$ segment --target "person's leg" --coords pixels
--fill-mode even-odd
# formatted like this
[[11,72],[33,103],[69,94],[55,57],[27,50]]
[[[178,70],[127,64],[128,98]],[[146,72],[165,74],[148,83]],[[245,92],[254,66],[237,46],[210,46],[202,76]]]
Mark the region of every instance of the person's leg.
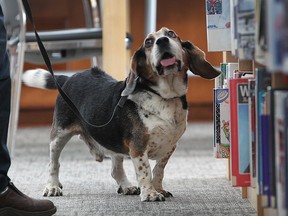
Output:
[[38,215],[45,216],[51,216],[56,212],[56,208],[52,202],[48,200],[44,200],[34,199],[27,196],[20,191],[16,188],[7,175],[9,168],[11,163],[9,153],[7,149],[7,140],[8,128],[10,112],[11,90],[10,70],[9,68],[10,64],[7,53],[6,48],[7,39],[4,24],[3,11],[0,5],[0,215],[27,216],[34,216]]
[[10,77],[9,77],[5,79],[0,79],[0,129],[1,127],[0,134],[0,193],[6,188],[10,180],[7,175],[8,170],[10,166],[10,159],[6,143],[7,141],[8,126],[9,122],[10,108],[10,102],[11,82]]
[[7,137],[9,120],[10,112],[11,88],[10,72],[9,67],[10,66],[8,56],[6,50],[6,45],[7,41],[6,34],[6,30],[4,26],[4,21],[2,9],[0,7],[0,192],[4,190],[8,186],[9,178],[7,177],[7,173],[10,166],[10,157],[7,148]]

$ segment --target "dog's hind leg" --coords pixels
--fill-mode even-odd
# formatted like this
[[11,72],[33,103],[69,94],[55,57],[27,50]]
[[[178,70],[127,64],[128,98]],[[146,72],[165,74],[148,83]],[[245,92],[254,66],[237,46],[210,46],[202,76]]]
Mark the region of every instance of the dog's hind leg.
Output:
[[60,166],[59,159],[61,152],[66,144],[71,138],[73,134],[70,130],[57,129],[53,128],[52,131],[51,135],[50,150],[50,155],[49,172],[49,176],[47,184],[43,192],[43,196],[62,196],[62,185],[59,180],[59,170]]
[[112,176],[116,181],[119,187],[118,191],[116,191],[120,194],[129,195],[139,195],[140,193],[140,189],[137,187],[132,185],[127,178],[126,174],[123,167],[123,163],[124,157],[119,155],[113,155],[112,158],[112,169],[111,174]]
[[96,161],[101,162],[103,161],[104,156],[104,152],[100,150],[99,145],[96,141],[86,135],[82,133],[78,138],[83,141],[85,142],[85,143],[88,147],[90,151],[90,154],[94,157]]

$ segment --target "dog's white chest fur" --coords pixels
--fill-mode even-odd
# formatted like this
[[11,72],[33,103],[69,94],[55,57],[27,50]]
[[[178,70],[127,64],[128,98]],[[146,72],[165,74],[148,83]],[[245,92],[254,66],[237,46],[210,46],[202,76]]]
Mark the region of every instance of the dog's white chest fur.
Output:
[[157,159],[169,154],[171,156],[171,151],[173,152],[179,139],[185,131],[186,127],[187,111],[182,108],[182,104],[181,99],[177,98],[166,100],[153,93],[147,92],[142,92],[129,96],[129,99],[135,102],[138,106],[138,110],[140,117],[144,124],[148,128],[149,136],[149,140],[147,146],[148,157],[151,159]]

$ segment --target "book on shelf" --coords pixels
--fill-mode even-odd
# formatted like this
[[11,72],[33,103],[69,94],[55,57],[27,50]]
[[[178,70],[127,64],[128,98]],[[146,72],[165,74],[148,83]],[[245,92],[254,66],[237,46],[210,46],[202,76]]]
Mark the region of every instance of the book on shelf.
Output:
[[229,94],[229,89],[225,88],[224,81],[226,78],[226,69],[227,63],[221,63],[220,65],[221,71],[221,75],[215,79],[215,85],[213,97],[213,112],[214,134],[213,144],[214,156],[217,158],[230,158],[230,126],[229,128],[230,121],[230,117]]
[[256,156],[257,158],[256,163],[257,175],[256,173],[257,179],[257,190],[258,194],[262,195],[263,193],[263,153],[262,136],[261,125],[262,127],[261,118],[261,114],[262,116],[264,111],[265,95],[267,94],[267,90],[271,85],[271,74],[264,68],[259,68],[254,72],[256,73],[255,78],[256,76],[255,94],[256,120],[256,134],[255,132],[256,137],[255,141],[256,145]]
[[207,37],[208,51],[230,51],[231,49],[231,45],[229,42],[231,41],[230,24],[230,0],[206,0],[206,19],[207,33]]
[[214,103],[213,101],[214,107],[213,105],[214,111],[214,147],[214,156],[217,158],[229,158],[230,156],[230,126],[229,128],[230,120],[230,116],[229,95],[229,90],[226,88],[215,88],[214,91]]
[[270,190],[270,161],[268,160],[269,156],[269,149],[270,131],[269,125],[270,117],[268,113],[269,96],[268,92],[267,92],[264,97],[262,107],[263,107],[260,116],[259,116],[261,124],[260,123],[261,139],[261,150],[262,166],[262,177],[263,175],[262,184],[262,207],[270,207],[271,204],[270,199],[271,195]]
[[233,78],[235,72],[238,71],[239,64],[237,63],[227,63],[226,68],[226,76],[225,78],[223,87],[229,88],[229,81],[232,77]]
[[230,24],[231,32],[230,30],[231,36],[231,51],[232,55],[236,56],[238,55],[237,50],[238,52],[237,46],[238,42],[237,41],[237,25],[236,20],[237,20],[236,16],[236,12],[237,4],[236,0],[231,0],[230,3]]
[[266,14],[267,16],[267,11],[266,7],[267,3],[266,1],[257,1],[256,5],[255,20],[255,40],[256,38],[255,45],[255,60],[259,63],[263,65],[267,64],[266,63],[267,43],[267,23]]
[[256,185],[257,180],[256,169],[256,139],[255,132],[256,134],[256,124],[255,105],[255,79],[249,79],[248,82],[248,89],[249,93],[248,104],[248,108],[249,128],[249,135],[250,155],[250,169],[251,187],[256,188],[257,184]]
[[285,165],[288,161],[285,161],[285,148],[284,144],[285,130],[284,131],[285,125],[285,101],[288,96],[288,90],[276,90],[272,93],[274,93],[274,108],[275,106],[274,115],[274,121],[275,131],[274,135],[275,151],[276,185],[276,193],[277,207],[279,216],[286,216],[288,212],[286,208],[286,203],[285,198],[286,200],[285,191],[287,186],[286,171]]
[[226,78],[227,68],[227,63],[221,63],[220,66],[221,74],[217,77],[215,79],[215,83],[214,88],[225,88],[224,86],[224,82]]
[[270,134],[269,147],[269,156],[268,161],[269,159],[269,163],[270,169],[269,167],[270,173],[269,185],[270,193],[270,206],[271,208],[275,208],[277,207],[276,196],[276,182],[275,177],[276,179],[276,175],[275,150],[275,139],[274,141],[275,133],[275,114],[274,116],[275,110],[274,104],[275,105],[274,99],[275,101],[275,97],[274,93],[275,89],[270,89],[268,90],[270,97],[270,104],[268,112],[269,112],[270,120],[269,125],[270,131],[269,129]]
[[230,119],[231,143],[230,141],[231,166],[232,186],[250,186],[250,159],[249,132],[248,106],[248,99],[249,95],[248,88],[248,78],[236,78],[229,80],[230,110]]
[[285,177],[286,181],[285,190],[285,205],[286,211],[288,208],[288,187],[287,183],[288,177],[288,97],[286,97],[284,101],[284,121],[284,142],[285,160]]
[[240,59],[253,59],[255,54],[255,0],[244,0],[240,1],[236,1],[235,7],[236,7],[234,11],[236,13],[234,17],[235,17],[235,26],[237,26],[237,28],[235,28],[235,32],[237,39],[237,49],[236,56]]
[[266,12],[267,14],[267,35],[268,41],[267,64],[269,71],[280,71],[288,73],[288,43],[287,39],[288,23],[288,16],[287,12],[288,6],[288,2],[285,0],[271,0],[267,2]]

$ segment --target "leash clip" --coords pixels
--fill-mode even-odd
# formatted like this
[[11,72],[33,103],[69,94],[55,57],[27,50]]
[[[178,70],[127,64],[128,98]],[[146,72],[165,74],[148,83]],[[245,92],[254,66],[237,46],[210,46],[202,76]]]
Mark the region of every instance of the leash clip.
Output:
[[121,108],[123,108],[124,105],[128,97],[129,96],[121,96],[121,97],[117,105],[118,106]]

